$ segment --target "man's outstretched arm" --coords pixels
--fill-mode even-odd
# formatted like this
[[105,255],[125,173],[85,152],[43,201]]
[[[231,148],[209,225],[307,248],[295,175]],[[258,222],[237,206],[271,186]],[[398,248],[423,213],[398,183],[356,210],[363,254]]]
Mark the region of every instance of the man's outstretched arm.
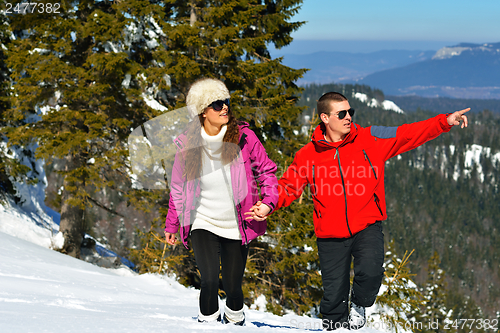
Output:
[[460,125],[463,128],[468,126],[468,120],[465,114],[471,108],[467,108],[450,114],[441,114],[426,120],[390,128],[374,126],[371,127],[371,133],[374,137],[384,139],[379,147],[384,160],[387,160],[393,157],[413,149],[433,139],[446,132],[450,131],[452,127]]

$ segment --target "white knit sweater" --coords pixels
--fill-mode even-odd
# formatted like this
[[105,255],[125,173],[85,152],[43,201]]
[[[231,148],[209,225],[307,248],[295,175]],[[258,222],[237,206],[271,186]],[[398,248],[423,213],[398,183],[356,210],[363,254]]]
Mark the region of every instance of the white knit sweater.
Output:
[[241,239],[231,187],[230,164],[222,165],[221,156],[223,138],[227,130],[227,126],[223,126],[218,134],[214,136],[208,135],[202,126],[201,131],[201,135],[203,140],[202,159],[203,164],[200,179],[201,192],[198,205],[191,230],[200,229],[204,229],[222,237],[230,239]]

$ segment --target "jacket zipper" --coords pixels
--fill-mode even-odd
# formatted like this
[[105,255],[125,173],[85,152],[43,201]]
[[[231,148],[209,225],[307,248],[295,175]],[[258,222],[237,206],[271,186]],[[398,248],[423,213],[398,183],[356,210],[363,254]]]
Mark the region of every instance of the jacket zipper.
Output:
[[[241,215],[241,204],[240,202],[237,206],[235,203],[234,198],[234,192],[233,195],[233,204],[234,204],[237,211],[237,215],[236,217],[240,219],[242,221],[243,231],[245,239],[245,246],[248,248],[249,244],[248,238],[246,232],[247,227],[248,229],[247,222]],[[243,148],[246,142],[245,140],[247,136],[244,132],[240,139],[238,144],[241,150],[243,150]]]
[[317,193],[317,189],[315,179],[315,166],[313,163],[312,168],[312,173],[313,183],[314,193],[311,193],[314,197]]
[[[180,215],[179,221],[181,222],[180,225],[180,236],[183,243],[184,244],[184,222],[185,208],[187,207],[183,207],[183,208]],[[183,191],[185,194],[186,190],[186,182],[184,182],[183,187]],[[187,235],[189,235],[191,231],[191,226],[187,227],[189,228]],[[184,248],[189,249],[187,245],[183,245],[186,247]]]
[[[193,195],[193,200],[192,205],[190,209],[190,219],[192,219],[192,215],[191,215],[194,210],[194,209],[196,206],[195,201],[196,203],[196,195],[197,187],[199,184],[199,179],[195,181]],[[189,222],[188,233],[188,235],[191,235],[192,228],[192,224],[190,220]]]
[[377,175],[376,174],[373,166],[368,156],[367,157],[367,153],[365,151],[364,149],[363,151],[365,158],[365,162],[367,159],[371,167],[373,173],[375,177],[375,179],[377,179]]
[[[239,216],[242,222],[243,227],[243,231],[245,238],[245,246],[247,246],[247,248],[249,244],[246,232],[247,226],[247,221],[241,217],[241,203],[239,203],[236,208]],[[234,203],[234,198],[233,201]]]
[[[180,215],[179,222],[180,220],[180,226],[179,231],[182,243],[183,243],[185,248],[188,249],[190,248],[188,246],[184,244],[184,222],[185,211],[187,207],[186,207],[184,202],[184,206]],[[174,142],[177,146],[180,149],[184,148],[184,146],[181,140],[177,139],[178,140],[174,140]],[[184,181],[183,188],[183,193],[186,193],[186,187],[187,183],[188,182]],[[190,235],[191,231],[191,223],[189,223],[188,231],[186,237]],[[194,200],[196,197],[196,188],[195,186],[194,193]]]
[[[196,206],[196,196],[197,188],[199,184],[199,179],[195,181],[193,195],[193,199],[191,208],[190,209],[190,218],[192,221],[192,217],[191,215],[194,210],[194,209]],[[192,234],[191,233],[192,228],[192,224],[190,220],[189,222],[189,230],[188,235]]]
[[[313,185],[311,189],[311,194],[313,197],[316,196],[317,192],[317,188],[315,178],[315,166],[313,163],[312,170],[312,175]],[[319,217],[320,218],[322,218],[321,213],[318,208],[317,212],[315,207],[315,211]]]
[[345,184],[342,170],[339,153],[338,147],[337,146],[336,151],[334,158],[337,157],[339,166],[343,189],[345,202],[345,212],[346,222],[349,233],[351,236],[352,237],[353,235],[350,229],[348,220],[347,201],[347,197],[345,188]]
[[[371,167],[373,173],[375,177],[375,179],[377,179],[377,175],[376,174],[373,166],[365,150],[363,150],[364,156],[365,156],[365,160],[369,160],[368,161]],[[381,215],[383,216],[382,210],[381,209],[379,205],[378,197],[374,193],[374,202],[375,202],[378,209]]]
[[382,210],[381,209],[379,203],[378,196],[377,198],[376,194],[374,194],[374,200],[379,211],[382,216],[383,216]]

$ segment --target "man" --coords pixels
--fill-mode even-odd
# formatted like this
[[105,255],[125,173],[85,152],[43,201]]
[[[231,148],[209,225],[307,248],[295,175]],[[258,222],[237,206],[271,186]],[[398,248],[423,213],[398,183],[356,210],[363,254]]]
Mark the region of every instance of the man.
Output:
[[[387,219],[384,184],[384,165],[388,159],[415,148],[460,124],[463,129],[469,125],[465,114],[470,108],[447,115],[442,114],[424,121],[393,127],[372,126],[364,128],[352,122],[354,112],[346,97],[339,93],[329,91],[318,100],[317,109],[322,122],[316,128],[312,136],[312,141],[298,151],[292,163],[279,181],[280,196],[276,209],[290,205],[292,201],[300,197],[306,185],[310,185],[314,206],[314,223],[322,276],[324,293],[320,306],[324,329],[331,330],[339,328],[358,329],[364,326],[366,321],[365,308],[373,306],[383,278],[384,244],[381,221]],[[247,214],[254,218],[265,218],[258,202]],[[354,278],[351,293],[350,282],[350,270],[352,257],[354,262]]]

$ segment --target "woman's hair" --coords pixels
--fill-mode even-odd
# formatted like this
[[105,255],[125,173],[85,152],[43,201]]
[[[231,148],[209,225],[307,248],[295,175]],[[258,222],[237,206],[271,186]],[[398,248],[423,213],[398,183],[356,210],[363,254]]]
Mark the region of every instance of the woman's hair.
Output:
[[[183,176],[188,180],[192,180],[200,177],[203,160],[202,157],[203,141],[201,135],[201,128],[203,126],[205,119],[202,112],[190,123],[187,133],[187,148],[185,154],[185,166]],[[239,145],[239,123],[228,107],[228,117],[227,130],[223,139],[222,154],[222,164],[230,164],[237,156],[240,150]]]

